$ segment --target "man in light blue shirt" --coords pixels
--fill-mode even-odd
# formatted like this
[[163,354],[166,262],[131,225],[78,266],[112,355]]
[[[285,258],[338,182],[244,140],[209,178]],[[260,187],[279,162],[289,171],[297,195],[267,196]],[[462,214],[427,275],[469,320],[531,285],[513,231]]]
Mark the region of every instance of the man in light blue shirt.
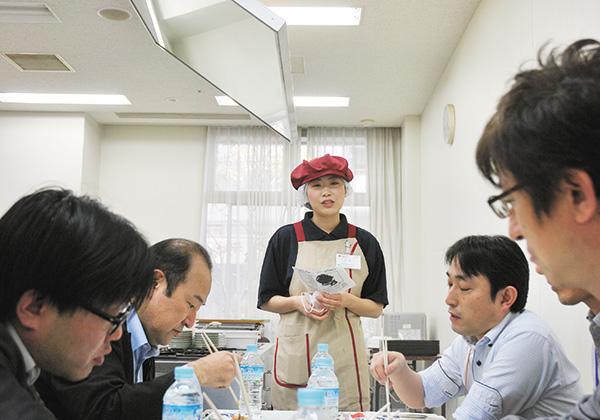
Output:
[[384,369],[383,353],[376,353],[371,364],[371,371],[376,380],[383,383],[389,378],[396,392],[407,406],[416,408],[440,406],[451,398],[466,396],[463,402],[453,414],[455,420],[475,419],[480,420],[497,419],[509,414],[517,414],[526,418],[570,411],[582,395],[579,379],[579,373],[566,357],[558,340],[547,323],[534,313],[524,309],[528,292],[529,270],[526,258],[518,245],[505,236],[470,236],[460,240],[449,248],[446,254],[448,291],[446,302],[453,331],[461,334],[433,365],[418,373],[410,370],[402,353],[388,352],[388,370]]
[[149,343],[138,315],[136,311],[127,319],[127,331],[131,334],[130,339],[133,353],[134,375],[133,374],[134,383],[138,383],[143,382],[143,363],[149,359],[158,356],[160,353],[158,346],[154,345],[154,346]]

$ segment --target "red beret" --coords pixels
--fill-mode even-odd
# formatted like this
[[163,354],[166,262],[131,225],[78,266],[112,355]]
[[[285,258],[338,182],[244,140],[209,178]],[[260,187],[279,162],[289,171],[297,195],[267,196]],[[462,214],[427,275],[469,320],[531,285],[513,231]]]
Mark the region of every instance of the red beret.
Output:
[[348,167],[348,162],[344,157],[326,155],[309,161],[305,160],[291,172],[291,181],[294,188],[297,189],[304,184],[310,181],[325,175],[336,175],[348,181],[353,180],[353,173]]

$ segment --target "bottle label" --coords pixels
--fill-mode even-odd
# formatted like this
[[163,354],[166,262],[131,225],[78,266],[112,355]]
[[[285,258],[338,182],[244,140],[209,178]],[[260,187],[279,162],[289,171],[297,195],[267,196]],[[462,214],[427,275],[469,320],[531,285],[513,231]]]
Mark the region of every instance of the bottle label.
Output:
[[339,388],[324,388],[324,403],[323,405],[325,409],[333,409],[337,410],[339,403]]
[[263,382],[264,371],[264,367],[260,366],[241,366],[242,377],[244,381],[257,381],[261,383]]
[[201,404],[181,406],[182,405],[171,405],[163,404],[163,411],[162,420],[201,420],[202,416],[203,408]]

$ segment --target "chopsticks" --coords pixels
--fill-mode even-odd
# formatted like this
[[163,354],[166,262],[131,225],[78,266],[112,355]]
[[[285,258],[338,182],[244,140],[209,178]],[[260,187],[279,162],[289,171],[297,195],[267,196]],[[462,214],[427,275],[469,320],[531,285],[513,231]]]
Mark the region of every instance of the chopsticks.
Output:
[[[384,318],[382,315],[381,320],[381,333],[382,347],[384,362],[384,369],[387,376],[388,360],[387,339],[384,335]],[[387,413],[387,417],[390,418],[390,394],[389,379],[386,375],[386,380],[385,384],[386,388],[386,399]]]
[[217,415],[219,419],[220,420],[224,420],[224,419],[220,413],[219,411],[204,391],[203,393],[204,399],[207,401],[213,410]]
[[[213,353],[218,351],[216,347],[208,335],[202,330],[200,332],[203,339],[207,348],[208,348],[210,354],[214,354]],[[228,386],[228,388],[235,401],[239,408],[240,403],[231,386]],[[233,357],[237,366],[237,359],[235,355],[233,355]]]
[[[389,410],[389,402],[383,406],[375,413],[368,418],[367,420],[373,420],[377,418],[381,413],[387,409]],[[388,417],[389,419],[389,416]]]

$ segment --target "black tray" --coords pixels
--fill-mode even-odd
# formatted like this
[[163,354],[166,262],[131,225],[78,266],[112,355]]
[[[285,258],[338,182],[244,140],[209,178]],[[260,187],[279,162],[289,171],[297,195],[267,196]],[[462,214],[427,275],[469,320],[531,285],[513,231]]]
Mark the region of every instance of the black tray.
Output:
[[412,356],[416,357],[421,356],[437,356],[439,353],[439,340],[394,340],[387,340],[387,345],[388,351],[394,351],[402,353],[406,356]]

